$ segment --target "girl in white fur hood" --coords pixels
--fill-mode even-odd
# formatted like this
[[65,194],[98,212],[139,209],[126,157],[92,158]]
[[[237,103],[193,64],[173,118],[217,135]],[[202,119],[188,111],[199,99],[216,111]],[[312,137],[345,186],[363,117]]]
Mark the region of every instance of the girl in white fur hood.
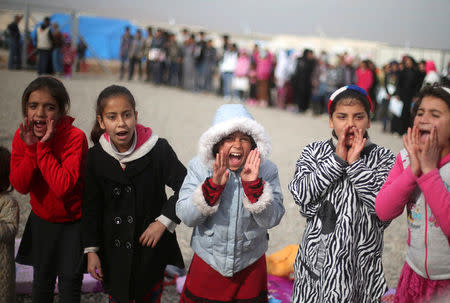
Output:
[[176,215],[187,225],[194,228],[191,241],[191,245],[195,253],[186,280],[180,302],[202,302],[206,300],[222,301],[245,300],[252,302],[267,302],[267,276],[265,255],[268,245],[268,229],[278,225],[285,211],[282,201],[282,197],[277,168],[274,163],[266,159],[271,149],[270,141],[263,127],[255,121],[245,107],[239,104],[225,104],[218,109],[211,127],[199,139],[199,154],[189,162],[188,173],[182,186],[176,206]]

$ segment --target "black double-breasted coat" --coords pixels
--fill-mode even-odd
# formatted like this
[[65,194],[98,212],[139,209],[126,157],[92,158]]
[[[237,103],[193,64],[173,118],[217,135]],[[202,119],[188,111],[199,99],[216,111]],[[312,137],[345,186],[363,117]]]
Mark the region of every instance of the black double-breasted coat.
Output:
[[[186,170],[167,141],[159,138],[154,147],[146,154],[140,158],[126,164],[125,170],[116,159],[103,150],[102,146],[98,144],[89,149],[87,156],[87,164],[85,176],[85,190],[82,208],[82,219],[83,241],[84,247],[100,247],[99,254],[103,276],[103,285],[106,292],[121,302],[127,302],[131,298],[140,298],[156,284],[163,276],[165,266],[169,263],[184,268],[182,255],[176,239],[176,235],[166,230],[155,248],[143,247],[139,242],[139,238],[151,222],[162,214],[176,223],[180,222],[175,213],[175,204],[178,198],[178,192],[186,174]],[[169,199],[166,195],[166,184],[175,192]]]

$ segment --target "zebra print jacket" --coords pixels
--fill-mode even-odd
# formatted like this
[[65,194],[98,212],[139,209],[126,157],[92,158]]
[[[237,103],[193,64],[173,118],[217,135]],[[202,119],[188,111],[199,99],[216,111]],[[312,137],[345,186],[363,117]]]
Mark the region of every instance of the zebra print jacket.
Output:
[[335,155],[335,145],[332,139],[318,142],[307,145],[297,163],[294,178],[289,185],[289,189],[300,208],[300,213],[308,219],[294,266],[295,278],[292,302],[359,302],[378,302],[387,289],[382,265],[383,233],[387,224],[378,219],[374,205],[376,196],[395,161],[395,156],[389,149],[368,142],[361,153],[360,159],[350,165]]

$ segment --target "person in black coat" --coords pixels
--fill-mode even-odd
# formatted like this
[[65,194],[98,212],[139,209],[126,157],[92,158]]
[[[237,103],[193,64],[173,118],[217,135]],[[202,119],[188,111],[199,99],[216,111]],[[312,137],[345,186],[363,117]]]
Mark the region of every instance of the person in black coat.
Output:
[[[85,180],[86,184],[82,210],[82,223],[84,251],[88,256],[88,272],[95,278],[101,281],[112,302],[142,302],[146,296],[157,299],[161,296],[164,271],[167,264],[184,267],[183,260],[174,229],[180,221],[175,214],[175,204],[178,198],[178,193],[187,171],[167,141],[154,134],[151,129],[136,123],[135,99],[125,87],[113,85],[102,91],[97,101],[97,121],[91,133],[91,138],[95,145],[88,150]],[[165,190],[166,184],[175,192],[168,200]]]
[[412,126],[411,125],[411,111],[412,107],[413,99],[418,93],[420,89],[422,82],[418,69],[417,64],[413,58],[409,56],[403,57],[404,69],[400,71],[398,78],[397,89],[395,93],[403,103],[402,113],[400,117],[393,116],[391,123],[391,134],[396,132],[400,135],[406,134],[408,127]]
[[312,91],[312,74],[316,63],[313,51],[309,49],[304,49],[303,56],[298,59],[297,62],[296,68],[291,80],[293,86],[293,90],[294,100],[298,106],[299,112],[305,112],[309,107]]

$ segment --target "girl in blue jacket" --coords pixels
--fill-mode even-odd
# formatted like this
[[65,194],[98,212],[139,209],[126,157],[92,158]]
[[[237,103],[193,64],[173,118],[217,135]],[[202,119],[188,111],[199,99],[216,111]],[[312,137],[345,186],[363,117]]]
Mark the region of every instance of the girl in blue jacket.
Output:
[[182,186],[176,206],[176,215],[187,225],[194,228],[191,241],[191,246],[195,252],[181,297],[180,302],[203,302],[207,300],[221,301],[244,300],[251,302],[267,302],[267,277],[265,253],[268,247],[268,229],[278,225],[285,211],[282,201],[282,197],[277,168],[272,162],[266,159],[271,149],[270,141],[263,127],[255,121],[245,107],[239,104],[226,104],[219,108],[213,120],[213,124],[201,137],[199,143],[199,154],[189,162],[188,173]]

